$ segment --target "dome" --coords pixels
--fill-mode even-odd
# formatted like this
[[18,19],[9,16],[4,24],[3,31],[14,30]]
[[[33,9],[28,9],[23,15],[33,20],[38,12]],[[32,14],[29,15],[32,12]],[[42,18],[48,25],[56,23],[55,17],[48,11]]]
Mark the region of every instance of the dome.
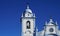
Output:
[[27,7],[23,14],[24,17],[32,17],[33,15],[32,11],[29,7],[29,5],[27,5]]
[[26,9],[26,12],[32,13],[31,9]]
[[28,8],[30,7],[27,5],[26,13],[27,12],[32,13],[32,10]]

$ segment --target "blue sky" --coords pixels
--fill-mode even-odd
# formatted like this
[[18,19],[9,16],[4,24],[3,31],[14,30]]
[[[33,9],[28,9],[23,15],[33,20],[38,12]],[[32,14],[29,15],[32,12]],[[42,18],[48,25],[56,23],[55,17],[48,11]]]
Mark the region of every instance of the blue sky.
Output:
[[[20,21],[21,16],[25,9],[26,9],[26,4],[27,6],[26,2],[27,4],[27,0],[0,0],[0,36],[21,36],[21,25],[22,25]],[[60,26],[60,0],[30,0],[29,3],[30,7],[34,14],[35,12],[36,16],[36,24],[38,29],[41,30],[43,29],[43,24],[44,26],[45,21],[49,21],[50,17],[53,17],[51,18],[55,21],[53,22],[57,21],[59,26]]]

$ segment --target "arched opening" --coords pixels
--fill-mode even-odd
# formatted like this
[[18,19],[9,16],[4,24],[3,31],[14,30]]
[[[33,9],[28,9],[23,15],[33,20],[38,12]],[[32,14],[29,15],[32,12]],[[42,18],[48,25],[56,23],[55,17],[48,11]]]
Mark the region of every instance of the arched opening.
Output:
[[27,21],[26,24],[27,29],[30,29],[30,21]]

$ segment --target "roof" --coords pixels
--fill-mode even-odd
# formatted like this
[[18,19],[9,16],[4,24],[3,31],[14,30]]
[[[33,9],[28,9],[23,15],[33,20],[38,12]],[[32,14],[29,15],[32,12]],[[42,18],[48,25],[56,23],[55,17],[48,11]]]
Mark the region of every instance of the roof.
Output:
[[51,18],[48,24],[46,21],[46,25],[57,25],[56,22],[55,24]]

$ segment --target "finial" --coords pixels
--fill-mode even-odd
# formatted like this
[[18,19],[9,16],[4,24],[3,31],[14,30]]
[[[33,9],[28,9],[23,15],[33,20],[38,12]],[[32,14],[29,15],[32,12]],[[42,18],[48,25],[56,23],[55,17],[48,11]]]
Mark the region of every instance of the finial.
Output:
[[52,18],[50,18],[50,22],[53,22]]
[[37,27],[36,26],[36,31],[38,31]]
[[29,9],[29,3],[27,3],[27,9]]
[[29,9],[29,5],[27,5],[27,9]]
[[57,22],[56,20],[56,24],[57,26]]
[[53,22],[52,17],[50,17],[50,22]]
[[46,20],[45,25],[47,25],[47,21]]
[[35,14],[34,12],[34,16],[35,18]]
[[21,17],[23,17],[23,12],[22,15]]

